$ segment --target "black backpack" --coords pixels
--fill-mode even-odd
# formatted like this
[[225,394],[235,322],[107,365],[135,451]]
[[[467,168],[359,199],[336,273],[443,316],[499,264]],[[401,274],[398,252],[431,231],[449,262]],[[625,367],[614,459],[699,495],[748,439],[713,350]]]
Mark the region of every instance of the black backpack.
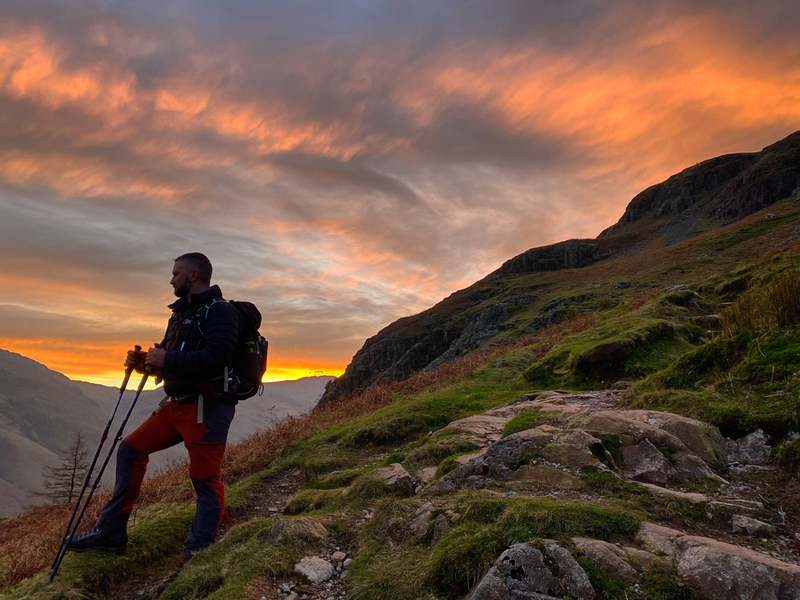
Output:
[[267,365],[268,342],[258,331],[262,321],[262,316],[256,306],[252,302],[228,300],[236,308],[240,316],[240,329],[232,367],[232,373],[229,377],[229,391],[233,392],[239,400],[247,399],[263,391],[262,378],[266,371]]
[[247,399],[263,391],[262,379],[267,367],[268,342],[258,331],[262,321],[261,313],[253,303],[246,301],[224,300],[220,298],[216,298],[199,310],[197,314],[207,318],[208,309],[217,302],[227,302],[236,308],[240,316],[240,325],[236,348],[230,369],[226,367],[220,392],[227,395],[232,395],[238,400]]

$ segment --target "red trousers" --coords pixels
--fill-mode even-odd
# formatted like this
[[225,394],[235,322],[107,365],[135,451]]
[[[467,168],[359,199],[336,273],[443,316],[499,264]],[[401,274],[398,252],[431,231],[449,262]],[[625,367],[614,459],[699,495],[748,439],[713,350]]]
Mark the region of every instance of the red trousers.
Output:
[[141,488],[150,454],[183,442],[189,452],[189,473],[197,498],[195,518],[184,546],[184,556],[188,556],[200,549],[212,543],[223,514],[224,506],[224,487],[220,479],[222,461],[229,427],[235,411],[234,406],[217,402],[205,405],[202,417],[202,423],[198,423],[198,403],[175,404],[167,401],[136,429],[123,440],[118,451],[115,489],[114,494],[101,513],[99,527],[105,530],[125,527]]

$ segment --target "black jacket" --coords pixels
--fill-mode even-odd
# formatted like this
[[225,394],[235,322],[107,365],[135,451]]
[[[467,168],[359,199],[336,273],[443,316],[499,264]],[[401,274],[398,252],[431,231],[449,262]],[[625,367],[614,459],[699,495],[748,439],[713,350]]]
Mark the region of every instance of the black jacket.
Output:
[[184,396],[202,391],[205,396],[209,380],[214,382],[214,387],[221,389],[224,367],[231,367],[237,342],[240,324],[240,317],[235,307],[223,300],[220,288],[215,285],[205,292],[191,295],[191,302],[182,297],[168,307],[173,310],[162,345],[167,351],[162,372],[165,393],[170,396]]

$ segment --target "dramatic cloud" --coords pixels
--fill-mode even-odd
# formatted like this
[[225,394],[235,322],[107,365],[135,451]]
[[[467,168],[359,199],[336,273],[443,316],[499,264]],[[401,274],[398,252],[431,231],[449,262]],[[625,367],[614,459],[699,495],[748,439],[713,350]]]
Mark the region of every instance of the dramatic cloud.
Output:
[[231,1],[227,2],[86,0],[11,1],[0,16],[0,261],[0,347],[25,354],[73,377],[116,382],[124,348],[159,340],[168,313],[170,260],[185,251],[204,250],[215,264],[215,279],[229,297],[255,300],[265,314],[274,379],[297,377],[313,371],[340,372],[364,339],[398,317],[420,311],[526,249],[572,237],[592,237],[617,220],[634,193],[698,161],[728,152],[754,151],[800,128],[800,6],[794,0],[641,2],[616,1],[384,2]]

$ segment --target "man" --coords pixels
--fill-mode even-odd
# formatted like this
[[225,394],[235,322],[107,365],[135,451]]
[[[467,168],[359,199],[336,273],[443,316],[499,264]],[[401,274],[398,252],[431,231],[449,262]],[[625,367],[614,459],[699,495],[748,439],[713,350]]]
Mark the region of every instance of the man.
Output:
[[129,351],[124,365],[142,373],[147,369],[163,378],[167,396],[155,412],[120,443],[117,457],[116,482],[113,496],[105,506],[95,530],[72,539],[67,549],[78,551],[101,549],[123,553],[127,544],[127,522],[141,487],[150,454],[183,442],[189,453],[189,474],[197,497],[195,518],[183,547],[184,560],[213,542],[224,508],[224,488],[220,478],[222,461],[229,427],[234,414],[236,399],[228,393],[225,380],[235,352],[240,324],[240,317],[235,307],[224,300],[218,285],[211,286],[212,264],[202,253],[189,253],[176,258],[170,283],[178,300],[169,306],[173,311],[163,341],[145,352]]

